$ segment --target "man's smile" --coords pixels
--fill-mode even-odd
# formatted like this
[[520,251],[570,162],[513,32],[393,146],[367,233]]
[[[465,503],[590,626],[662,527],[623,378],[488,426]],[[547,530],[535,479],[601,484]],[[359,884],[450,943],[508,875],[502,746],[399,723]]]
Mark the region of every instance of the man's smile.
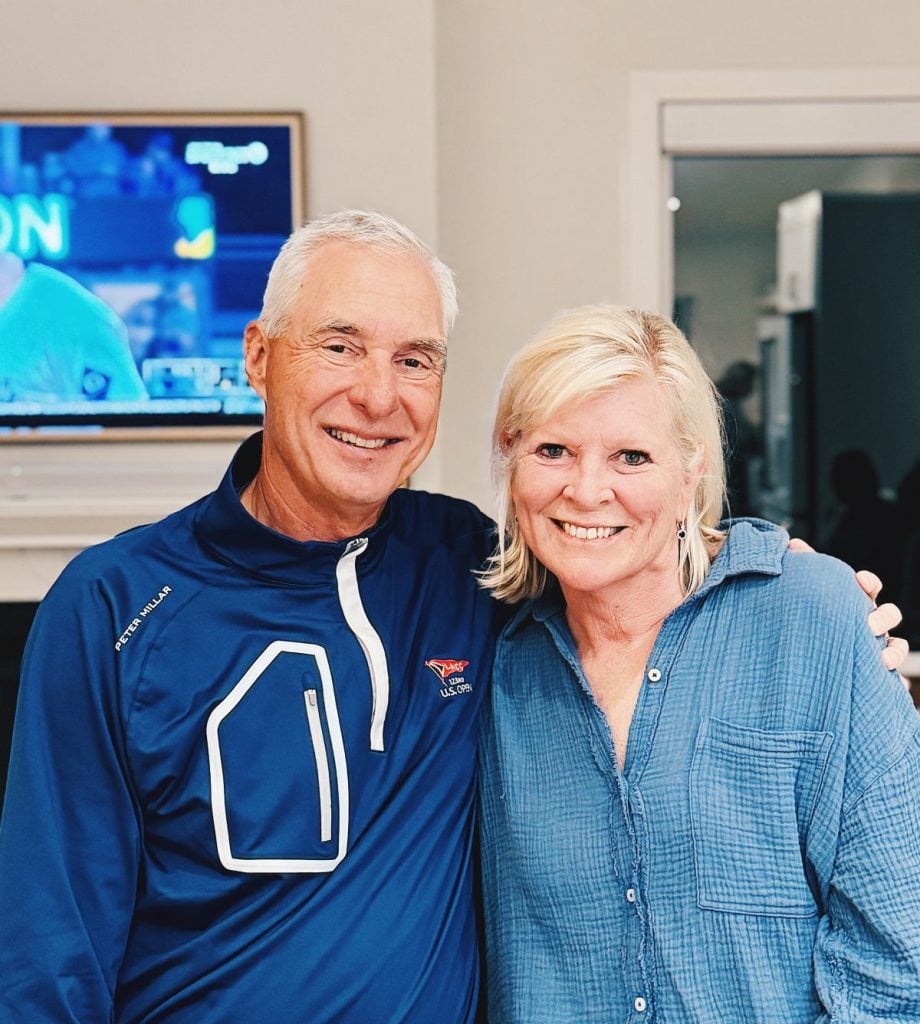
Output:
[[325,432],[334,439],[349,446],[374,450],[398,443],[401,439],[396,437],[384,438],[364,438],[357,434],[336,428],[326,427]]

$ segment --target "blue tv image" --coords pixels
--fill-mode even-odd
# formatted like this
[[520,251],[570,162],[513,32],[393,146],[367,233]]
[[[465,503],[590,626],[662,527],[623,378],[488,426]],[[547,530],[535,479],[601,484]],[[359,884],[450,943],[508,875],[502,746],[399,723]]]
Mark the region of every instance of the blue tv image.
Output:
[[102,116],[0,115],[0,428],[253,423],[260,419],[263,403],[246,382],[242,359],[242,329],[258,314],[270,264],[303,210],[302,131],[300,115]]

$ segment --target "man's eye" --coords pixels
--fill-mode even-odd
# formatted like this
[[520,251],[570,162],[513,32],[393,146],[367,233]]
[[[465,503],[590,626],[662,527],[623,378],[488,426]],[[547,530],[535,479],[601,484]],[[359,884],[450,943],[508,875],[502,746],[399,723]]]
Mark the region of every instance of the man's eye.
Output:
[[348,362],[357,357],[360,350],[353,344],[346,340],[329,340],[322,344],[322,351],[331,359],[337,362]]
[[536,449],[536,453],[541,456],[548,459],[561,459],[566,453],[567,449],[561,444],[543,443]]
[[415,378],[422,378],[426,377],[432,373],[434,368],[431,361],[423,355],[407,355],[399,357],[398,364],[402,372],[408,376]]

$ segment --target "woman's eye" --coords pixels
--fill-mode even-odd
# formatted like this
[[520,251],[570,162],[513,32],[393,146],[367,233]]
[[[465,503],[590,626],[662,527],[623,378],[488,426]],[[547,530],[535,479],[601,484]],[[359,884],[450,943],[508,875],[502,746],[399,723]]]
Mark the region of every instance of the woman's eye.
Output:
[[565,446],[558,444],[550,444],[541,444],[537,449],[537,454],[549,459],[558,459],[564,456],[566,452]]
[[643,465],[649,461],[649,455],[645,452],[634,450],[627,450],[619,453],[624,463],[629,466],[639,466]]

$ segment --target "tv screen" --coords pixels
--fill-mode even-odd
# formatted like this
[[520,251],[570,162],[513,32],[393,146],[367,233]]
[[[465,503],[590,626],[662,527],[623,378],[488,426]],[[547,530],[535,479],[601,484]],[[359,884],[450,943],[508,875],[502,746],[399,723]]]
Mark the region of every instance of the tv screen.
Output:
[[301,115],[0,115],[0,430],[151,425],[229,425],[259,422],[263,403],[246,382],[242,359],[242,331],[258,314],[269,268],[285,238],[303,216],[303,139]]

